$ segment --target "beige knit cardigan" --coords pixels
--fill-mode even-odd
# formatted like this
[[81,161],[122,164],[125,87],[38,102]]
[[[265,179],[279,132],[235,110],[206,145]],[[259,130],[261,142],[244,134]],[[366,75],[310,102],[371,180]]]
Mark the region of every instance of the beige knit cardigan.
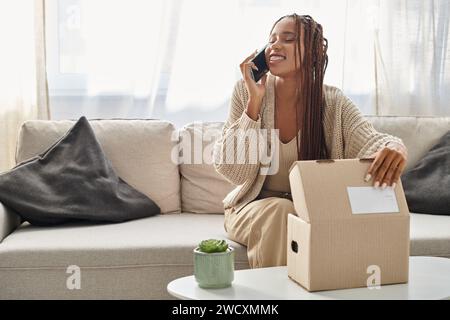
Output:
[[[242,79],[236,83],[230,104],[229,116],[222,130],[221,138],[214,144],[214,165],[217,172],[237,187],[228,194],[223,201],[224,209],[237,212],[257,197],[263,186],[266,176],[260,172],[261,161],[248,161],[251,156],[248,149],[242,143],[234,145],[234,154],[244,154],[245,162],[238,164],[229,164],[224,160],[226,146],[233,145],[231,139],[235,139],[236,130],[247,130],[274,129],[275,81],[275,77],[269,74],[266,84],[266,92],[262,104],[258,120],[254,121],[245,112],[248,100],[248,93]],[[357,107],[337,88],[330,86],[324,85],[325,106],[323,122],[326,146],[331,159],[366,158],[383,148],[385,144],[392,141],[403,144],[402,140],[396,137],[376,131],[372,125],[363,116]],[[271,138],[268,134],[267,145],[270,151]]]

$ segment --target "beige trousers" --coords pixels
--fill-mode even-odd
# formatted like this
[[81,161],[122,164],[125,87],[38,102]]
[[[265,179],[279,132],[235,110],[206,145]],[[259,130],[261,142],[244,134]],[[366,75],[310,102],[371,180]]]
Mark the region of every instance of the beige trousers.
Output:
[[285,266],[287,263],[287,222],[288,214],[295,214],[294,206],[292,201],[288,199],[275,197],[271,197],[253,201],[248,204],[237,213],[231,213],[229,209],[225,211],[225,221],[224,225],[230,239],[246,246],[248,255],[249,263],[251,268],[256,268],[276,266]]

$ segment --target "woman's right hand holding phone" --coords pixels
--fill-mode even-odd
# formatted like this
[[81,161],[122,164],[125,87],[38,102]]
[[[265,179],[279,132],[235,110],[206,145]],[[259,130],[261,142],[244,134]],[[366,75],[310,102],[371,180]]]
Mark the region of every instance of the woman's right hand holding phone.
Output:
[[257,52],[256,50],[255,52],[244,60],[240,65],[241,73],[242,73],[244,82],[249,95],[249,98],[246,112],[249,117],[256,121],[258,120],[259,114],[263,99],[265,95],[267,74],[262,77],[259,84],[255,82],[252,76],[252,69],[258,70],[255,64],[251,60],[256,56]]

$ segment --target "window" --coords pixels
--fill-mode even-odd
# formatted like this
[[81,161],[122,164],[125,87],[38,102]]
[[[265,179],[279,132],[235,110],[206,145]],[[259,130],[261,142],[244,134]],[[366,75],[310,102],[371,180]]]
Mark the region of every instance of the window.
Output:
[[53,118],[76,118],[82,114],[92,117],[104,118],[123,117],[151,117],[149,101],[157,74],[158,59],[162,59],[162,53],[158,45],[161,41],[163,24],[168,7],[163,0],[120,0],[116,1],[98,0],[49,0],[47,4],[47,55],[49,87]]
[[[239,65],[244,58],[267,42],[270,28],[279,17],[289,13],[308,14],[323,25],[325,36],[329,41],[329,63],[325,82],[343,89],[365,113],[373,113],[373,41],[371,31],[370,6],[362,5],[360,1],[338,0],[267,0],[263,1],[241,0],[114,0],[47,0],[47,55],[50,102],[53,119],[76,118],[82,115],[92,118],[161,118],[171,121],[180,126],[192,121],[224,121],[228,114],[228,105],[234,82],[240,78]],[[360,17],[358,21],[347,19],[349,13]],[[349,36],[359,41],[349,42]]]

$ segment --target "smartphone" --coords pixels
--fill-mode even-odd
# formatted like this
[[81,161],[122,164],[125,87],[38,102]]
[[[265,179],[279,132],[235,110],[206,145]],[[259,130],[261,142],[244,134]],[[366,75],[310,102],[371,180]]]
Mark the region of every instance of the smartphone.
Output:
[[255,57],[251,61],[255,64],[258,69],[259,70],[252,69],[252,73],[251,74],[255,82],[258,82],[269,70],[269,68],[266,62],[265,51],[267,47],[267,45],[262,48],[262,49],[258,51]]

